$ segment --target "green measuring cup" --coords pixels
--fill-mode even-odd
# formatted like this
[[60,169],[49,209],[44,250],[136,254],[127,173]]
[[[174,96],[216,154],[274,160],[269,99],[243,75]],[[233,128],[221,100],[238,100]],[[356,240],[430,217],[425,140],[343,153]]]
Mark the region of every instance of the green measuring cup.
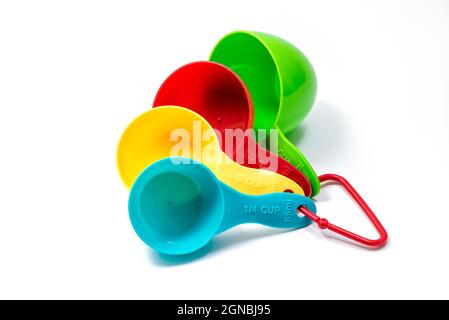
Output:
[[318,194],[320,189],[320,182],[315,172],[303,154],[284,135],[295,128],[307,115],[311,109],[316,96],[317,86],[316,76],[312,66],[306,56],[290,43],[278,37],[266,33],[247,31],[236,31],[227,35],[220,40],[213,50],[209,60],[225,65],[237,73],[246,85],[252,97],[254,105],[254,129],[278,129],[278,154],[297,168],[309,179],[312,189],[312,196]]

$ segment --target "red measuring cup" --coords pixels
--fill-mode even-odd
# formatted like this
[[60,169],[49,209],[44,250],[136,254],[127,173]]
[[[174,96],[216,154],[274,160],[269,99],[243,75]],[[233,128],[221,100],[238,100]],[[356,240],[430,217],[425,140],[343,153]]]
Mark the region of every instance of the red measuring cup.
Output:
[[[167,105],[175,105],[187,108],[199,114],[207,120],[213,128],[219,131],[221,136],[221,149],[231,158],[238,163],[248,167],[268,170],[276,172],[289,178],[301,186],[306,196],[310,196],[312,191],[308,179],[290,163],[265,149],[257,143],[253,137],[247,130],[253,128],[254,110],[250,95],[245,85],[237,75],[230,69],[220,64],[207,61],[201,61],[185,65],[173,72],[163,83],[157,93],[152,107]],[[232,144],[229,148],[229,141],[224,141],[227,134],[226,129],[236,130],[240,129],[245,133],[239,138],[233,138]],[[273,167],[273,160],[277,165]]]

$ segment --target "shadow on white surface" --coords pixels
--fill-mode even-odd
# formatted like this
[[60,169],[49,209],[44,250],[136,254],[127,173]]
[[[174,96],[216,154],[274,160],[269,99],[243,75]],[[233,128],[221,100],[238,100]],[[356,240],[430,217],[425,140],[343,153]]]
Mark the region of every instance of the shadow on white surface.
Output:
[[178,256],[167,255],[158,253],[151,249],[150,250],[150,258],[154,263],[155,265],[164,267],[173,266],[191,263],[206,256],[210,257],[225,250],[244,244],[250,241],[273,236],[297,230],[298,229],[282,229],[270,228],[262,226],[252,229],[247,229],[244,227],[236,227],[216,237],[204,247],[197,251],[190,254]]
[[299,147],[305,154],[312,166],[329,163],[329,159],[341,158],[344,154],[344,150],[348,141],[348,124],[342,112],[332,105],[321,101],[315,103],[309,116],[305,119],[304,123],[302,123],[286,135],[289,140],[295,145]]

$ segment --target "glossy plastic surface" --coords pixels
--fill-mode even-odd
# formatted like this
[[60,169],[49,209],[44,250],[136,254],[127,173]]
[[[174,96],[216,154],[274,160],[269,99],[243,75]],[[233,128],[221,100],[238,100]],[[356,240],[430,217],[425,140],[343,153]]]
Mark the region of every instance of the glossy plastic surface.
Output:
[[[188,64],[178,69],[169,76],[161,86],[156,95],[153,106],[176,105],[191,109],[205,118],[213,128],[219,130],[221,139],[219,139],[222,150],[235,161],[245,166],[253,168],[262,168],[276,172],[290,178],[301,186],[307,196],[311,195],[311,187],[307,178],[290,163],[262,148],[254,139],[251,134],[247,134],[241,139],[235,139],[232,148],[225,148],[226,129],[245,131],[253,127],[253,107],[250,95],[245,85],[237,75],[230,69],[220,64],[206,61],[201,61]],[[276,160],[276,166],[270,165]]]
[[[117,152],[117,164],[120,175],[126,186],[130,188],[139,174],[149,165],[158,160],[172,156],[185,156],[201,162],[211,169],[219,179],[240,192],[251,194],[261,194],[273,192],[282,192],[289,189],[298,194],[304,194],[302,188],[290,179],[271,171],[248,168],[237,164],[222,152],[215,132],[206,120],[196,113],[188,109],[176,106],[165,106],[149,110],[138,117],[130,124],[121,137]],[[185,148],[180,148],[183,139],[187,143]]]
[[269,129],[276,128],[284,133],[279,135],[279,155],[283,156],[306,175],[312,186],[312,194],[316,195],[319,191],[320,184],[318,178],[313,169],[299,150],[283,136],[297,126],[307,115],[311,109],[316,96],[317,84],[315,73],[312,66],[306,56],[290,43],[278,37],[269,34],[258,32],[238,31],[229,34],[220,40],[210,56],[210,60],[223,64],[236,72],[247,86],[254,103],[254,129]]
[[308,197],[289,193],[275,193],[257,196],[243,194],[231,188],[218,180],[212,172],[203,164],[186,159],[165,158],[154,163],[145,169],[137,179],[131,190],[129,198],[129,213],[132,225],[140,238],[148,245],[160,253],[175,255],[187,254],[197,250],[204,246],[217,234],[242,223],[257,223],[272,227],[283,228],[300,228],[310,224],[311,220],[305,217],[299,217],[296,213],[297,206],[304,206],[313,212],[317,211],[314,204]]

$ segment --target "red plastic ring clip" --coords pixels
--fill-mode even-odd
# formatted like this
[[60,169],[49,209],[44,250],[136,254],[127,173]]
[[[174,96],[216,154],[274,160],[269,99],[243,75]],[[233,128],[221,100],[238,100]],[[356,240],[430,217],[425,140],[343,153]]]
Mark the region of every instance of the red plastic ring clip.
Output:
[[327,229],[348,238],[360,243],[366,246],[379,248],[385,245],[388,239],[388,235],[385,229],[374,213],[358,193],[346,179],[336,174],[324,174],[319,177],[320,182],[333,181],[338,183],[346,189],[370,220],[378,232],[380,236],[378,239],[374,240],[368,239],[332,224],[326,219],[318,216],[302,205],[297,210],[317,224],[320,229]]

